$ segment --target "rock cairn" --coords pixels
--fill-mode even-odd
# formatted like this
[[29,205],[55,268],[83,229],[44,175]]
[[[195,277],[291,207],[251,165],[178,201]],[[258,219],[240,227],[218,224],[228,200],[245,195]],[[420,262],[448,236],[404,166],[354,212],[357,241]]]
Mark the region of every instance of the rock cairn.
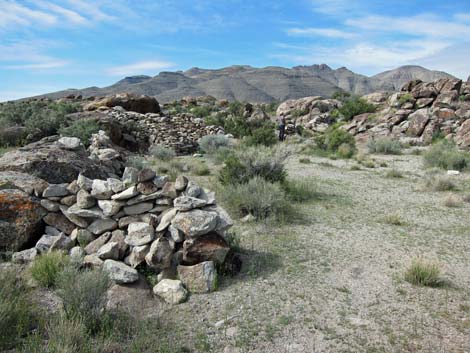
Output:
[[171,182],[164,176],[158,176],[150,169],[139,170],[127,166],[121,178],[91,179],[81,175],[71,183],[46,185],[36,194],[43,211],[34,214],[41,217],[46,225],[44,233],[33,248],[14,253],[13,261],[21,263],[30,262],[40,254],[57,250],[64,251],[87,267],[99,267],[108,272],[111,279],[118,284],[135,283],[139,278],[138,268],[144,266],[158,274],[159,282],[153,291],[169,303],[178,303],[185,300],[188,292],[203,293],[214,290],[217,282],[216,266],[223,265],[231,248],[224,237],[232,222],[228,214],[216,204],[214,193],[203,188],[183,176],[179,176],[175,182]]

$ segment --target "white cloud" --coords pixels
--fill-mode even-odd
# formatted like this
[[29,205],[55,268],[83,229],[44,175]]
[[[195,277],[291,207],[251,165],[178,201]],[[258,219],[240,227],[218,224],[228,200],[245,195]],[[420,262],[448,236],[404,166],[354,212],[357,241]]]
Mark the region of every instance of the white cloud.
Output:
[[314,11],[320,13],[333,16],[347,13],[358,8],[360,0],[350,1],[352,0],[311,0],[313,7]]
[[32,9],[28,7],[22,5],[14,1],[0,0],[0,27],[5,28],[13,25],[30,26],[36,24],[44,25],[49,26],[53,25],[57,23],[57,17],[49,13],[37,10]]
[[314,37],[319,36],[331,38],[350,39],[356,37],[356,34],[336,29],[328,28],[291,28],[287,30],[287,34],[293,36],[303,36]]
[[95,1],[89,2],[81,0],[67,0],[68,3],[76,10],[85,14],[89,16],[94,20],[99,21],[107,21],[115,19],[115,17],[107,13],[103,10],[101,10],[99,1]]
[[0,67],[2,68],[8,69],[23,70],[37,70],[52,69],[66,66],[70,63],[69,62],[64,60],[58,60],[51,58],[49,60],[45,60],[41,62],[35,63],[24,64],[14,65],[6,65]]
[[171,68],[175,66],[175,64],[170,62],[164,61],[142,61],[126,65],[112,67],[106,70],[109,75],[118,76],[126,76],[142,74],[154,74],[161,70]]
[[74,24],[81,25],[87,24],[89,23],[87,19],[78,13],[72,10],[62,7],[50,2],[41,0],[30,0],[31,3],[42,9],[51,11],[56,14],[63,17],[65,20],[69,21]]

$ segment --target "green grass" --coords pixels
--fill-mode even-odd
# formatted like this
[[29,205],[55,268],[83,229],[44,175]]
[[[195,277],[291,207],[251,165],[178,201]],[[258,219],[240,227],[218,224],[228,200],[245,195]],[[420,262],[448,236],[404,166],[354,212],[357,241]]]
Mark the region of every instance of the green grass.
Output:
[[401,226],[406,224],[405,220],[400,216],[396,214],[391,214],[384,217],[384,222],[387,224],[398,226]]
[[470,154],[467,152],[459,151],[454,144],[451,143],[444,140],[437,143],[431,146],[430,149],[425,152],[423,156],[424,165],[428,168],[435,167],[442,169],[449,170],[457,170],[461,171],[466,169],[470,167]]
[[402,147],[399,141],[391,138],[384,137],[382,138],[376,138],[378,139],[372,138],[368,140],[367,146],[370,153],[382,154],[393,155],[398,155],[402,153]]
[[288,199],[294,202],[306,202],[314,199],[318,195],[317,190],[317,181],[312,178],[305,178],[301,179],[290,179],[283,183],[282,185]]
[[427,190],[434,191],[442,192],[445,191],[453,191],[457,189],[456,185],[450,178],[442,176],[432,176],[427,178],[425,185]]
[[69,258],[61,252],[55,251],[50,253],[46,253],[41,255],[35,259],[30,268],[31,275],[34,280],[38,282],[38,284],[44,287],[53,287],[55,284],[59,274],[69,262]]
[[440,269],[438,264],[424,259],[420,257],[417,258],[413,259],[411,264],[406,271],[404,276],[406,281],[412,284],[420,286],[435,287],[439,287],[444,283],[440,277]]

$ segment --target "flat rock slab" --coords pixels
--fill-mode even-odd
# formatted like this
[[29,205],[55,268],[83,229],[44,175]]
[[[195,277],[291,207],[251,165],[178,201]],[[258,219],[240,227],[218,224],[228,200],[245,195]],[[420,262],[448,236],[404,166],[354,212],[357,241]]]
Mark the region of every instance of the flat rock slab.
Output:
[[196,209],[191,211],[178,213],[173,219],[171,223],[173,226],[180,230],[188,237],[196,237],[208,233],[212,231],[216,228],[218,221],[218,215],[216,212],[199,210],[200,209]]
[[136,282],[139,278],[138,272],[131,267],[121,262],[109,259],[104,261],[103,270],[107,272],[111,280],[118,284],[123,284]]

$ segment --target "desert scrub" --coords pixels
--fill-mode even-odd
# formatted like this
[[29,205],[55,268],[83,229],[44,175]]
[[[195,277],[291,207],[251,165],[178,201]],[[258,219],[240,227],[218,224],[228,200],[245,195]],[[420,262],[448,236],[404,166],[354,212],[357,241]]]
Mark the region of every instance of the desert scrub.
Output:
[[0,274],[0,351],[12,349],[29,331],[36,318],[36,312],[28,297],[29,293],[24,283],[23,279],[19,277],[16,271],[10,270],[2,270]]
[[128,157],[126,162],[126,166],[132,167],[137,169],[140,170],[146,167],[147,163],[146,159],[144,157],[135,155],[137,156],[132,156]]
[[299,163],[306,164],[310,164],[312,163],[310,159],[308,158],[299,158]]
[[215,154],[219,149],[224,148],[231,148],[233,145],[232,140],[224,135],[206,135],[201,138],[199,142],[199,146],[201,151],[208,154]]
[[357,97],[352,97],[345,100],[344,104],[337,110],[344,121],[350,121],[354,116],[366,113],[374,113],[377,109],[375,105],[369,103],[365,100],[361,98]]
[[82,320],[87,329],[91,333],[95,333],[103,328],[103,324],[108,319],[106,313],[106,292],[109,288],[111,283],[106,273],[101,270],[79,270],[77,266],[72,265],[68,265],[60,274],[57,278],[56,292],[62,300],[65,315],[69,319],[75,319]]
[[261,145],[266,146],[271,146],[277,143],[278,139],[274,132],[274,125],[270,123],[265,123],[262,127],[251,130],[251,134],[243,138],[242,143],[247,146],[257,146]]
[[312,200],[318,195],[317,190],[317,182],[312,178],[305,178],[301,179],[289,179],[282,183],[282,187],[288,199],[294,202],[304,202]]
[[90,119],[83,119],[72,122],[69,126],[60,128],[58,132],[61,136],[75,137],[79,138],[85,146],[89,146],[90,142],[91,136],[99,131],[100,127],[97,121]]
[[447,191],[452,191],[457,189],[457,187],[455,183],[449,178],[444,176],[433,175],[428,177],[427,178],[425,184],[426,189],[432,191],[440,191],[438,192]]
[[233,213],[240,217],[250,214],[254,216],[257,220],[264,220],[268,218],[279,220],[285,219],[292,209],[283,189],[279,183],[272,183],[260,177],[254,177],[246,183],[240,184],[229,184],[224,186],[220,194],[223,201]]
[[31,275],[34,280],[38,282],[41,286],[46,287],[52,287],[54,286],[59,275],[66,265],[70,262],[68,257],[59,251],[54,251],[52,252],[43,254],[36,258],[32,264],[30,268]]
[[149,152],[151,156],[152,156],[158,160],[163,161],[169,161],[176,157],[176,154],[174,150],[168,147],[161,145],[155,145],[150,148]]
[[320,134],[315,137],[315,142],[317,146],[321,151],[325,152],[330,155],[335,155],[341,158],[351,158],[356,152],[355,138],[348,132],[340,127],[340,125],[336,124],[331,126],[322,134]]
[[385,137],[379,138],[373,138],[373,137],[368,140],[367,146],[370,153],[387,154],[392,155],[396,155],[401,154],[402,150],[402,146],[401,146],[400,142],[394,139]]
[[424,166],[428,168],[435,167],[447,170],[457,170],[462,171],[470,166],[470,157],[469,153],[459,151],[453,143],[444,140],[437,143],[431,146],[423,155]]
[[416,257],[418,258],[413,259],[410,265],[406,271],[404,277],[406,281],[412,284],[422,286],[435,287],[439,287],[444,283],[440,277],[440,269],[437,263],[426,260],[421,257]]
[[404,177],[402,172],[396,169],[391,169],[387,171],[385,175],[388,178],[402,178]]
[[406,224],[406,223],[402,217],[400,215],[396,214],[390,214],[384,217],[384,223],[397,226],[401,226]]
[[448,194],[444,199],[444,205],[447,207],[458,207],[462,206],[463,203],[463,199],[459,196],[455,194]]
[[257,177],[262,178],[270,182],[281,182],[285,181],[287,174],[285,167],[285,160],[290,154],[290,150],[283,148],[271,148],[259,146],[257,147],[251,147],[239,150],[233,155],[231,155],[226,159],[224,167],[220,170],[219,180],[223,185],[234,184],[241,184],[246,183],[251,179]]

